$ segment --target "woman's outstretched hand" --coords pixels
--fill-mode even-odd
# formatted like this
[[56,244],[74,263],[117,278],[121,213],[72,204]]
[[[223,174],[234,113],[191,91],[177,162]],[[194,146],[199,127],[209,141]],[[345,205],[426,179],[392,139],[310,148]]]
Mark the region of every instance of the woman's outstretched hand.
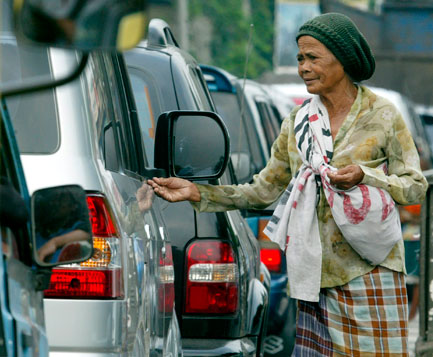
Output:
[[328,176],[330,179],[331,184],[340,189],[347,190],[358,184],[363,180],[364,174],[361,168],[357,165],[349,165],[334,172],[328,172]]
[[163,198],[168,201],[173,202],[185,201],[185,200],[197,202],[201,200],[200,192],[195,184],[190,181],[184,179],[171,177],[172,178],[154,178],[147,181],[157,195]]

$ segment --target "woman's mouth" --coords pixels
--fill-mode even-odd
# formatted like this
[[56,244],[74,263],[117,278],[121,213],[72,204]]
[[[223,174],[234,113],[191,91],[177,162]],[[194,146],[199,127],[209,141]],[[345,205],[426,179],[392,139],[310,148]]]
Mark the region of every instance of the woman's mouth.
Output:
[[303,79],[305,84],[307,85],[310,84],[316,80],[312,78],[308,79],[305,78]]

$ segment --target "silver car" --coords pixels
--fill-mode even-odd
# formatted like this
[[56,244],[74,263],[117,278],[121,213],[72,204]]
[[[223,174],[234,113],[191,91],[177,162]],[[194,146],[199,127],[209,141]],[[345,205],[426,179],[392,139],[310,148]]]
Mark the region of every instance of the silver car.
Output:
[[[98,51],[90,55],[84,71],[79,78],[69,84],[39,93],[7,99],[15,129],[30,193],[42,188],[57,185],[78,184],[86,190],[93,234],[93,257],[83,263],[63,266],[53,269],[49,289],[45,291],[45,318],[50,351],[50,356],[182,356],[179,328],[174,311],[174,271],[170,245],[160,213],[160,203],[146,184],[141,170],[146,159],[139,132],[134,126],[134,118],[127,92],[129,83],[122,68],[122,57]],[[60,78],[77,65],[77,53],[54,49],[15,47],[8,64],[17,77],[49,73],[56,78]]]

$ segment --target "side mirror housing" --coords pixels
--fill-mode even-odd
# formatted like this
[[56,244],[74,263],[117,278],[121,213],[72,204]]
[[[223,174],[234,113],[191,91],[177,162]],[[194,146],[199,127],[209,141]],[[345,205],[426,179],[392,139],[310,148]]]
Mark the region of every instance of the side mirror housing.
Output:
[[200,111],[173,111],[161,114],[158,120],[156,131],[155,144],[155,156],[154,160],[156,168],[165,170],[168,176],[184,178],[190,180],[199,180],[216,179],[222,176],[227,166],[229,158],[230,146],[228,132],[222,120],[216,113]]
[[51,267],[66,264],[77,263],[88,259],[92,256],[93,250],[92,233],[85,191],[79,185],[68,185],[42,189],[34,192],[31,199],[31,211],[33,246],[33,257],[36,264],[42,267]]

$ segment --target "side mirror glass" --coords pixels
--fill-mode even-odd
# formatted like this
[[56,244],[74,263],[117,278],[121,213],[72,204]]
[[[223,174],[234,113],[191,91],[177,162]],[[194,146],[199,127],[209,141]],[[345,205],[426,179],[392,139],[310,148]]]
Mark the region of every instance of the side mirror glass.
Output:
[[246,153],[240,152],[235,152],[237,153],[232,153],[231,156],[233,168],[235,172],[236,177],[239,183],[244,183],[250,181],[251,165],[250,155]]
[[214,179],[220,177],[224,172],[228,162],[229,156],[229,139],[227,130],[220,117],[216,113],[210,112],[177,111],[162,114],[158,120],[155,144],[155,167],[166,169],[169,176],[181,177],[191,180]]
[[24,0],[15,2],[14,11],[15,26],[17,33],[32,41],[56,47],[67,47],[81,50],[104,49],[111,49],[124,50],[134,47],[140,40],[144,38],[146,26],[145,8],[147,0]]
[[68,185],[38,190],[32,195],[31,202],[31,210],[33,233],[33,242],[34,260],[39,266],[48,267],[79,262],[89,259],[93,251],[92,234],[85,192],[80,186],[74,185]]
[[[219,127],[218,123],[211,118],[203,116],[181,116],[178,119],[174,128],[174,155],[173,159],[174,165],[174,176],[188,178],[193,176],[200,177],[208,177],[213,176],[222,170],[224,162],[225,146],[225,138]],[[205,135],[208,133],[212,135]]]

